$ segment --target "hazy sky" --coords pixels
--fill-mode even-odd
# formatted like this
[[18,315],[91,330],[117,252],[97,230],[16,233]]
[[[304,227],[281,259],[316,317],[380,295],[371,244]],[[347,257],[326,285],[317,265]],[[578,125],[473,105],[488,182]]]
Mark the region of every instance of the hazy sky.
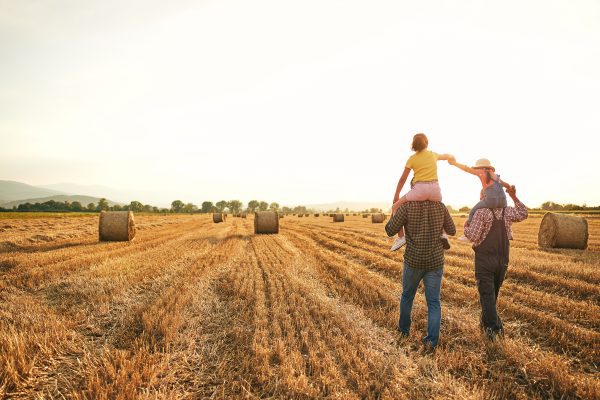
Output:
[[[63,182],[104,185],[129,190],[142,202],[162,203],[177,198],[196,203],[206,200],[258,198],[288,204],[317,203],[342,200],[390,201],[410,150],[411,136],[420,131],[428,134],[432,151],[454,153],[460,161],[471,165],[480,156],[491,159],[501,176],[518,187],[520,197],[532,207],[546,200],[600,205],[600,1],[396,1],[158,1],[0,0],[0,178],[35,184]],[[476,179],[441,161],[438,165],[444,200],[456,206],[476,203],[480,186]]]

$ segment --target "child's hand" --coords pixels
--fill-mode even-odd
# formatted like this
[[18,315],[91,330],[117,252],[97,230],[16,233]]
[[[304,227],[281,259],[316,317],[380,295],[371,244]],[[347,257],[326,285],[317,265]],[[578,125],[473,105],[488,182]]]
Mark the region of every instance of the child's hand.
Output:
[[456,159],[455,157],[451,155],[448,160],[447,160],[450,165],[455,165],[456,163]]

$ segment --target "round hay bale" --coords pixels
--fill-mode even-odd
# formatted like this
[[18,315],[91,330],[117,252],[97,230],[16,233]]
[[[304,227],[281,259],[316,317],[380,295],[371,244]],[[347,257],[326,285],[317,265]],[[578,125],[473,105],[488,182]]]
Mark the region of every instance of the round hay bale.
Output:
[[578,216],[553,213],[546,213],[541,222],[538,234],[538,243],[541,248],[559,248],[586,249],[588,244],[588,224],[586,219]]
[[99,219],[99,241],[131,241],[135,236],[136,232],[133,214],[131,211],[101,211]]
[[241,213],[240,216],[242,218],[247,218],[247,214],[245,213]]
[[338,213],[333,215],[333,222],[344,222],[344,214]]
[[254,234],[277,234],[279,231],[279,217],[277,212],[271,211],[260,211],[255,213],[254,226]]
[[284,215],[283,214],[279,214],[279,219],[284,218]]
[[364,218],[366,218],[370,215],[366,214],[363,214],[362,217]]
[[383,222],[385,218],[384,214],[380,213],[375,213],[371,215],[371,219],[372,223],[383,223]]
[[216,223],[220,223],[225,221],[226,219],[226,218],[225,214],[221,213],[214,213],[212,214],[213,218],[213,222]]
[[300,218],[304,216],[303,214],[298,214],[297,217]]
[[319,213],[315,213],[314,216],[314,217],[318,217],[321,215]]

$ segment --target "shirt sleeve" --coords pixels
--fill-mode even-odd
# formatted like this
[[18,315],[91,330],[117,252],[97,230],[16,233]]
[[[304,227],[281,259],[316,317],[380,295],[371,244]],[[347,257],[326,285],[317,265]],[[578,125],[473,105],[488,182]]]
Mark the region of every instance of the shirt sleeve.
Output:
[[439,159],[439,153],[438,153],[431,151],[431,153],[434,157],[436,161]]
[[410,157],[409,157],[407,161],[405,166],[406,168],[413,169],[413,156],[412,156]]
[[456,227],[452,218],[447,208],[444,205],[444,223],[443,227],[446,234],[453,236],[456,234]]
[[397,211],[388,222],[385,227],[386,232],[389,237],[396,235],[399,231],[407,222],[407,207],[406,203],[401,205]]
[[473,242],[477,242],[479,238],[483,235],[485,224],[485,217],[484,210],[478,210],[474,215],[469,224],[464,226],[464,232],[465,236]]
[[519,201],[515,201],[515,207],[506,207],[505,212],[505,218],[512,222],[519,222],[524,220],[528,218],[528,211],[526,207],[523,203]]

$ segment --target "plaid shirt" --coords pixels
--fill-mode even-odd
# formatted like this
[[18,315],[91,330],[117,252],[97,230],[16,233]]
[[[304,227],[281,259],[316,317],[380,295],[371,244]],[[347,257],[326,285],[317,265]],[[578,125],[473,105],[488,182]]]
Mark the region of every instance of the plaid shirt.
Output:
[[414,201],[402,204],[394,215],[387,223],[385,229],[389,237],[395,235],[404,225],[407,245],[404,257],[405,262],[412,268],[431,270],[442,267],[444,263],[444,250],[440,237],[443,231],[450,235],[454,235],[457,229],[446,207],[442,202],[420,201]]
[[[497,219],[502,219],[502,208],[491,209],[487,208],[483,208],[476,211],[470,223],[469,224],[465,224],[464,231],[465,236],[473,242],[473,248],[479,246],[486,238],[490,231],[494,217]],[[512,231],[512,223],[525,220],[528,216],[528,211],[524,204],[517,200],[515,202],[515,207],[508,207],[504,208],[504,219],[507,235],[509,240],[513,240]]]

